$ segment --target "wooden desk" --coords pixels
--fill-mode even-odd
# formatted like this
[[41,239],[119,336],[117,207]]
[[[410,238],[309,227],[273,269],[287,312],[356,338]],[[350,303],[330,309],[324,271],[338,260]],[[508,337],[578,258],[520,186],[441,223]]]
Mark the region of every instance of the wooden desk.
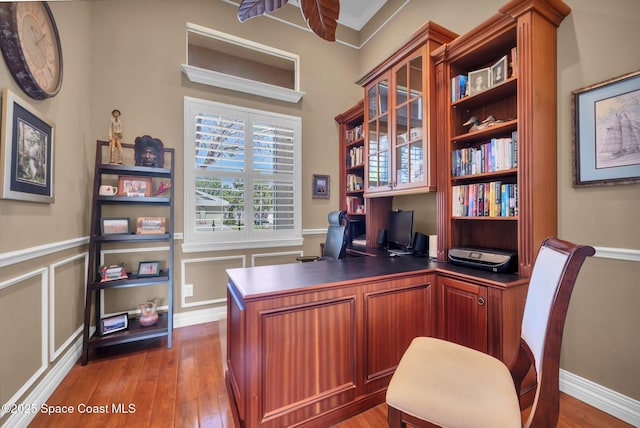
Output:
[[[379,256],[235,269],[229,269],[228,297],[227,386],[234,411],[241,427],[326,427],[383,402],[387,385],[400,358],[415,336],[442,336],[458,327],[454,311],[467,310],[469,290],[482,294],[485,301],[480,309],[484,314],[485,332],[483,336],[489,350],[500,357],[515,353],[527,282],[516,276],[480,272],[412,256],[387,257]],[[452,280],[462,284],[461,294],[451,293]],[[476,307],[472,312],[482,322]],[[477,342],[476,330],[469,334]]]

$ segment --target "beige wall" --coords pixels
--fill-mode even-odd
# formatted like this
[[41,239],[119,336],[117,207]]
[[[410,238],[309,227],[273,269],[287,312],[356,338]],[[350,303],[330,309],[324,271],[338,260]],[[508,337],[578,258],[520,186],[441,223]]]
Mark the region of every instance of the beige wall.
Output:
[[[183,96],[189,96],[301,116],[303,133],[303,229],[325,229],[327,212],[338,207],[338,168],[337,129],[333,118],[364,96],[354,81],[386,57],[428,19],[462,34],[493,14],[505,3],[500,0],[473,1],[423,0],[407,2],[393,20],[360,49],[325,42],[310,33],[262,17],[240,24],[235,17],[236,8],[222,1],[204,0],[94,0],[50,3],[60,31],[64,57],[64,82],[61,92],[53,99],[29,102],[56,122],[55,203],[50,205],[0,200],[0,284],[11,282],[10,286],[0,289],[0,308],[11,308],[11,316],[1,323],[22,323],[35,333],[26,341],[15,330],[3,329],[0,342],[12,344],[10,353],[0,354],[0,399],[4,404],[23,385],[29,390],[28,378],[39,371],[41,350],[52,348],[35,383],[40,382],[62,352],[70,348],[81,324],[84,264],[82,259],[88,236],[95,140],[106,138],[111,109],[121,109],[126,143],[145,133],[157,137],[177,152],[177,195],[183,195]],[[636,45],[640,34],[640,3],[635,0],[565,0],[574,9],[558,31],[558,101],[559,237],[597,246],[640,250],[637,215],[640,210],[640,185],[576,189],[571,186],[571,91],[640,68]],[[579,279],[568,316],[562,360],[562,368],[635,399],[640,399],[640,379],[634,363],[640,353],[639,312],[632,305],[639,300],[638,262],[594,258],[588,261]],[[186,57],[186,22],[191,22],[292,52],[301,56],[301,90],[307,93],[299,104],[279,102],[193,83],[179,70]],[[183,261],[186,281],[194,284],[194,297],[184,301],[190,303],[224,298],[226,279],[215,253],[182,254],[177,240],[176,312],[183,313],[222,305],[181,306],[180,287]],[[301,251],[317,255],[322,235],[306,235],[304,247],[234,252],[230,266],[286,261]],[[435,196],[415,195],[394,199],[394,208],[416,208],[416,228],[425,234],[435,233]],[[331,200],[311,199],[311,177],[315,172],[333,177]],[[51,300],[54,317],[41,332],[28,316],[35,308],[46,308]],[[11,77],[4,63],[0,60],[0,84],[26,99]],[[176,205],[176,232],[183,231],[183,204],[180,196]],[[46,256],[21,262],[22,250],[29,256],[42,251]],[[14,371],[12,367],[22,360],[30,362],[26,370]],[[111,301],[114,310],[126,306],[121,296]],[[12,282],[26,273],[40,269],[38,276]],[[132,310],[141,296],[132,295]],[[294,251],[286,256],[269,253]]]

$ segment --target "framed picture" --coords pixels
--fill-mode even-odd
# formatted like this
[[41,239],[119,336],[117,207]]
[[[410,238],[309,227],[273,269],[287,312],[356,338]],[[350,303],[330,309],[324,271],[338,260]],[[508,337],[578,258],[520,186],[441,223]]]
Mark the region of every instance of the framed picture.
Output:
[[101,265],[99,268],[100,282],[110,281],[129,278],[125,268],[125,263],[119,263],[112,265]]
[[128,313],[123,313],[114,316],[103,318],[100,321],[99,331],[100,335],[104,335],[127,329],[128,327]]
[[1,195],[3,199],[12,199],[45,203],[54,203],[53,171],[54,163],[54,137],[55,125],[51,120],[42,115],[5,87],[2,94],[2,119],[0,139],[0,170]]
[[130,234],[130,229],[129,218],[101,218],[101,235],[126,234]]
[[312,182],[313,187],[312,190],[312,198],[327,199],[330,197],[330,179],[329,175],[322,175],[314,174]]
[[491,81],[491,67],[487,67],[482,69],[470,72],[468,80],[469,90],[469,95],[472,96],[484,91],[489,88]]
[[137,275],[139,277],[150,277],[159,276],[160,272],[160,261],[144,261],[139,263]]
[[573,183],[574,187],[640,183],[640,70],[580,89],[572,92],[573,124],[573,154],[574,166]]
[[150,177],[119,176],[118,185],[118,196],[139,197],[147,197],[151,196],[152,188],[152,181]]
[[507,77],[507,56],[505,55],[494,64],[491,68],[491,86],[497,85],[505,81]]
[[137,234],[165,234],[165,224],[166,222],[165,217],[139,217],[137,220]]

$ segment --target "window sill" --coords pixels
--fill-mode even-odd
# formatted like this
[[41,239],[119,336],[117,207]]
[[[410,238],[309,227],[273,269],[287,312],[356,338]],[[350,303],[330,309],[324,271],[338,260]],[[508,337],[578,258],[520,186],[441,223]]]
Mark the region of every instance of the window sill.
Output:
[[182,64],[182,70],[187,76],[189,80],[193,82],[256,95],[293,103],[298,103],[305,93],[290,89],[243,78],[188,65]]

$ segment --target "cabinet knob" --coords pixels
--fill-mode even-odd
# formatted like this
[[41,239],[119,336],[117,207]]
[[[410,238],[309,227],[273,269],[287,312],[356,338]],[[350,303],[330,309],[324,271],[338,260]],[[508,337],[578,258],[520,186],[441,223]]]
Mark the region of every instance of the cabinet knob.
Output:
[[478,303],[481,307],[482,306],[485,304],[485,300],[484,296],[480,296],[478,299]]

